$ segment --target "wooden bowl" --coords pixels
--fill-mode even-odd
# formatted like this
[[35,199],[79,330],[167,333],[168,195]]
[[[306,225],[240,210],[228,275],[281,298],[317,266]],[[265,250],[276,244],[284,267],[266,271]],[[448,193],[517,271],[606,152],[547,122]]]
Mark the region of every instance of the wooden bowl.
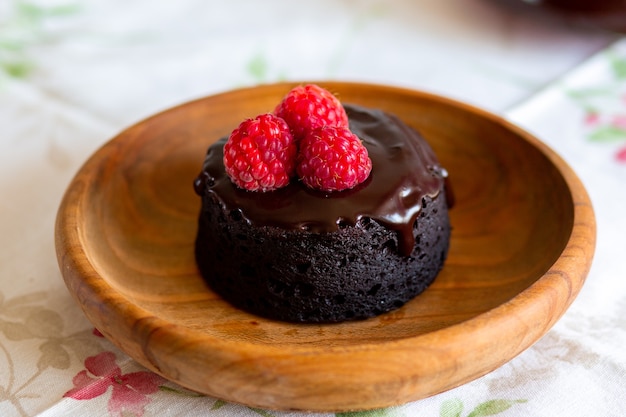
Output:
[[549,330],[578,294],[590,267],[595,245],[595,219],[588,195],[576,175],[553,151],[529,134],[494,115],[451,100],[419,92],[384,86],[337,82],[321,82],[343,101],[391,111],[424,134],[449,172],[457,203],[450,212],[453,228],[449,258],[432,287],[398,310],[368,320],[325,325],[291,324],[263,319],[231,307],[205,286],[194,263],[193,248],[200,201],[191,187],[209,144],[228,133],[243,119],[271,110],[293,84],[284,83],[237,90],[187,103],[156,115],[125,130],[101,148],[85,163],[69,186],[59,209],[56,226],[57,257],[66,285],[90,321],[118,347],[147,368],[187,388],[225,400],[260,408],[323,411],[362,410],[401,404],[445,391],[492,371],[530,346]]

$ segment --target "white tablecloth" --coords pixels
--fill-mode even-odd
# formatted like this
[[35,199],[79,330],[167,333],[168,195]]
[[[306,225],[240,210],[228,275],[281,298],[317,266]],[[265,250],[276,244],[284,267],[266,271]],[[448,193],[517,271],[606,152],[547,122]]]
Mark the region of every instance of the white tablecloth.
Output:
[[350,414],[362,416],[626,416],[626,200],[626,41],[615,34],[597,32],[516,16],[489,0],[298,1],[246,1],[52,0],[46,1],[4,0],[0,5],[0,303],[0,416],[154,416],[228,415],[301,416],[307,413],[256,410],[191,393],[146,371],[94,331],[66,290],[56,263],[53,224],[61,196],[75,172],[92,152],[123,128],[155,112],[191,99],[237,87],[283,80],[311,80],[334,79],[390,84],[430,91],[467,102],[505,116],[539,136],[569,162],[588,188],[598,220],[598,245],[592,270],[580,295],[558,324],[531,348],[492,373],[456,389],[420,401],[383,410]]

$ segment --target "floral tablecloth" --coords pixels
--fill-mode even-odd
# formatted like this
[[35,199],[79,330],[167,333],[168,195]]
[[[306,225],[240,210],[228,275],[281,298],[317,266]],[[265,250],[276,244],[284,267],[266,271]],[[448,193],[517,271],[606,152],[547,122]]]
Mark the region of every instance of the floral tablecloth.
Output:
[[191,99],[232,88],[280,80],[333,79],[376,82],[426,90],[462,100],[508,117],[545,141],[568,161],[588,188],[597,215],[598,237],[596,256],[588,280],[576,301],[552,330],[535,345],[499,369],[459,388],[416,402],[387,409],[342,415],[471,417],[486,416],[626,416],[626,100],[626,38],[512,15],[487,0],[430,1],[426,0],[363,1],[331,0],[314,2],[233,0],[226,2],[195,0],[160,2],[145,0],[6,0],[0,3],[0,338],[0,416],[166,416],[225,415],[302,416],[308,413],[257,410],[192,393],[143,369],[94,330],[67,292],[56,263],[53,226],[60,199],[72,176],[89,155],[121,129],[157,111]]

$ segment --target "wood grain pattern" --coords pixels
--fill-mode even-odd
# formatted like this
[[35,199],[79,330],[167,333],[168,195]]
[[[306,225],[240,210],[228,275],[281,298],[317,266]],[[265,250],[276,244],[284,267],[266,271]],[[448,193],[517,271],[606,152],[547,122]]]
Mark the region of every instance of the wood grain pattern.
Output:
[[450,214],[453,228],[449,258],[435,283],[423,294],[396,311],[365,321],[327,325],[296,325],[266,320],[232,308],[205,286],[196,269],[192,252],[200,201],[191,187],[209,144],[229,132],[244,118],[271,110],[292,84],[274,84],[224,93],[181,105],[136,124],[112,139],[86,162],[69,186],[58,213],[56,228],[57,257],[66,285],[91,322],[116,345],[146,367],[186,387],[222,399],[261,408],[330,411],[360,410],[394,405],[430,396],[467,382],[493,370],[526,349],[551,328],[578,294],[590,267],[595,245],[595,219],[588,195],[576,175],[555,153],[529,134],[495,116],[463,104],[419,92],[383,86],[335,82],[319,82],[346,102],[381,108],[394,113],[424,134],[449,172],[457,202]]

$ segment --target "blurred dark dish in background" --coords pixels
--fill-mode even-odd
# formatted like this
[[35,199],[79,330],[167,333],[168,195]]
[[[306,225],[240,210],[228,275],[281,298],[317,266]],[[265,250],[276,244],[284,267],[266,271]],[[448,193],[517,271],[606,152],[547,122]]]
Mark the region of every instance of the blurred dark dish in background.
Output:
[[626,33],[626,0],[496,0],[495,3],[500,3],[513,10],[531,15],[540,16],[550,19],[556,19],[567,23],[571,23],[592,28]]

